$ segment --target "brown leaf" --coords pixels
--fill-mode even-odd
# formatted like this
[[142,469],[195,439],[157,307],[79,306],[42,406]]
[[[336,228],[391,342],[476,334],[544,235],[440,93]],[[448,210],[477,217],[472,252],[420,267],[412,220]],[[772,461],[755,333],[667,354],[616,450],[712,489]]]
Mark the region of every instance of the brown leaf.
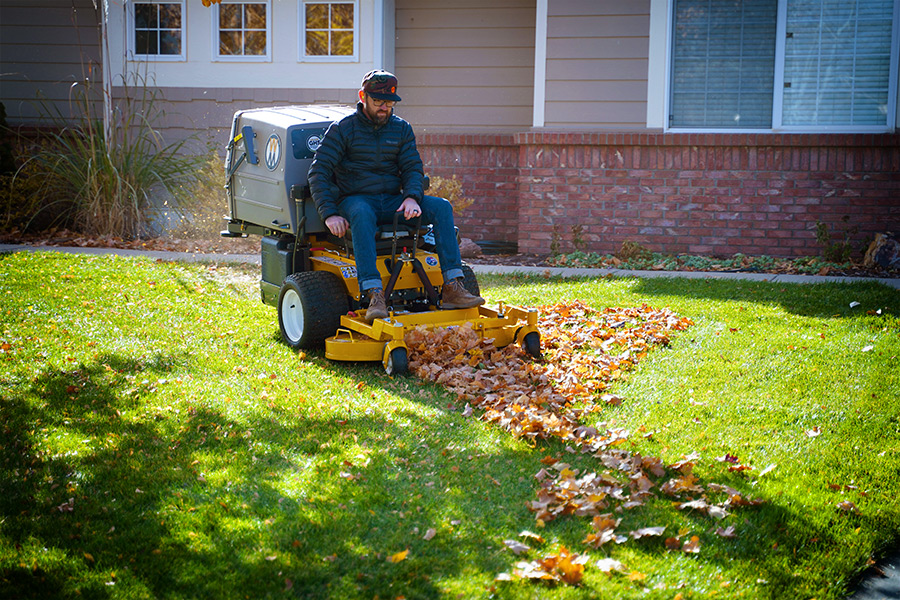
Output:
[[503,541],[504,545],[517,555],[530,550],[529,546],[520,542],[516,540],[509,539]]
[[629,532],[633,539],[639,539],[643,537],[650,536],[661,536],[666,528],[665,526],[660,526],[656,527],[647,527]]

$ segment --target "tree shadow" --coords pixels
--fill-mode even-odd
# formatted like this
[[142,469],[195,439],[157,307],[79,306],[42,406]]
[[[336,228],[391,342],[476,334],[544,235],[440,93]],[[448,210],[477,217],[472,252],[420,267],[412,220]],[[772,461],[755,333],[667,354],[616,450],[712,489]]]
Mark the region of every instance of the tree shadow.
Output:
[[[279,596],[313,598],[442,596],[441,583],[471,571],[493,573],[504,569],[508,558],[484,543],[486,534],[497,521],[530,521],[529,515],[509,516],[506,498],[513,497],[517,508],[532,495],[532,485],[515,466],[530,461],[531,452],[508,445],[472,450],[467,433],[445,443],[431,421],[415,412],[356,414],[340,420],[295,415],[274,396],[267,408],[253,407],[245,413],[185,401],[152,408],[143,400],[163,390],[174,362],[190,371],[193,359],[156,354],[147,359],[128,359],[108,353],[68,369],[49,369],[0,402],[0,418],[7,441],[0,450],[3,469],[0,509],[4,519],[2,544],[18,548],[28,561],[3,564],[2,581],[16,598],[107,598],[122,588],[153,597],[258,597]],[[342,456],[348,440],[352,437],[371,451],[365,461]],[[45,441],[48,430],[66,438],[70,451],[51,453]],[[439,414],[463,432],[471,425],[452,410]],[[409,549],[403,561],[388,562],[387,557]],[[392,380],[382,377],[387,389],[398,395]],[[40,558],[48,548],[55,560]],[[423,401],[411,391],[405,399]]]
[[[830,318],[852,318],[865,315],[867,310],[881,310],[883,315],[900,316],[900,291],[880,283],[865,280],[844,284],[792,284],[743,280],[725,280],[710,278],[695,279],[673,278],[640,278],[632,291],[640,295],[663,297],[675,296],[697,300],[740,301],[777,306],[794,315],[809,317]],[[851,307],[852,301],[860,304]]]

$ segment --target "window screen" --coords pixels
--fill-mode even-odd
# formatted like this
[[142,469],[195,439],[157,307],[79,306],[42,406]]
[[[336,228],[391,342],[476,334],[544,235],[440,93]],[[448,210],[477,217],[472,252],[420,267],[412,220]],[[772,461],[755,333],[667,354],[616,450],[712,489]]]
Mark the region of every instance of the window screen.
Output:
[[769,128],[771,123],[777,6],[776,0],[677,0],[675,8],[675,25],[673,53],[671,112],[670,124],[674,127]]
[[783,124],[788,125],[885,125],[888,107],[891,39],[893,11],[893,0],[787,0],[787,9],[784,80]]

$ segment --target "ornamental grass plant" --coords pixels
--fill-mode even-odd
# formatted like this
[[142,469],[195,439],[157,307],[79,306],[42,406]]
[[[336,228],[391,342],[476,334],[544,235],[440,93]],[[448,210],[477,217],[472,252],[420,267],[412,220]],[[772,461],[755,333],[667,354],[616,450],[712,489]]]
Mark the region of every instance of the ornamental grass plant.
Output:
[[48,102],[38,103],[43,119],[49,126],[27,150],[17,180],[11,181],[13,198],[17,193],[17,186],[38,197],[39,205],[22,229],[27,230],[31,222],[45,223],[48,212],[56,225],[69,226],[85,234],[132,239],[148,234],[156,212],[166,211],[181,214],[191,210],[199,173],[206,156],[189,147],[190,139],[166,142],[159,129],[169,117],[157,92],[143,74],[132,74],[121,78],[115,97],[105,99],[110,107],[107,119],[103,117],[103,93],[94,82],[86,81],[72,85],[69,116]]
[[[415,378],[388,378],[379,365],[332,362],[319,351],[296,353],[280,342],[275,311],[259,302],[259,269],[98,256],[21,252],[0,257],[0,591],[15,598],[659,598],[844,598],[870,562],[899,541],[900,383],[900,294],[877,283],[804,285],[726,280],[557,279],[481,275],[481,289],[488,301],[542,307],[577,300],[597,309],[651,304],[693,321],[598,392],[621,398],[580,416],[584,425],[626,431],[617,448],[659,460],[668,470],[691,455],[699,485],[720,484],[759,504],[731,508],[720,519],[685,504],[689,498],[652,491],[643,504],[613,513],[625,543],[584,544],[595,531],[591,519],[568,513],[542,525],[529,508],[541,486],[535,475],[563,462],[580,477],[593,472],[621,479],[620,472],[556,439],[528,441],[480,419],[444,387]],[[578,582],[497,578],[562,551],[586,557]]]

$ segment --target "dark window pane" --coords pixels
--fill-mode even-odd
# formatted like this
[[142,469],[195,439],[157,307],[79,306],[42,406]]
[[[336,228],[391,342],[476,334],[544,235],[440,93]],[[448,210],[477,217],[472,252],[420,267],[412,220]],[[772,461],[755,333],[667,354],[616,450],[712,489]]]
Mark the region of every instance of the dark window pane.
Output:
[[328,34],[325,32],[307,32],[306,37],[306,55],[311,56],[328,56]]
[[331,27],[334,29],[353,29],[353,4],[334,4],[331,8]]
[[352,32],[333,32],[331,42],[331,54],[337,56],[351,56],[353,53],[353,36]]
[[265,32],[255,31],[247,31],[245,35],[244,54],[257,56],[266,54],[266,36]]
[[179,28],[178,30],[164,30],[160,31],[160,54],[165,55],[177,55],[181,53],[181,32]]
[[159,27],[167,29],[181,29],[181,6],[177,4],[161,4],[159,7]]
[[158,26],[157,15],[157,5],[144,3],[135,4],[135,27],[138,29],[155,28]]
[[241,28],[241,6],[234,4],[221,4],[219,10],[219,29],[237,29]]
[[135,31],[135,51],[137,54],[152,55],[158,54],[157,35],[157,31]]
[[245,8],[244,27],[248,29],[266,29],[266,6],[263,4],[246,4]]
[[329,21],[329,8],[327,4],[306,4],[306,29],[327,29]]
[[225,56],[232,55],[240,55],[242,46],[240,32],[219,32],[219,55]]

